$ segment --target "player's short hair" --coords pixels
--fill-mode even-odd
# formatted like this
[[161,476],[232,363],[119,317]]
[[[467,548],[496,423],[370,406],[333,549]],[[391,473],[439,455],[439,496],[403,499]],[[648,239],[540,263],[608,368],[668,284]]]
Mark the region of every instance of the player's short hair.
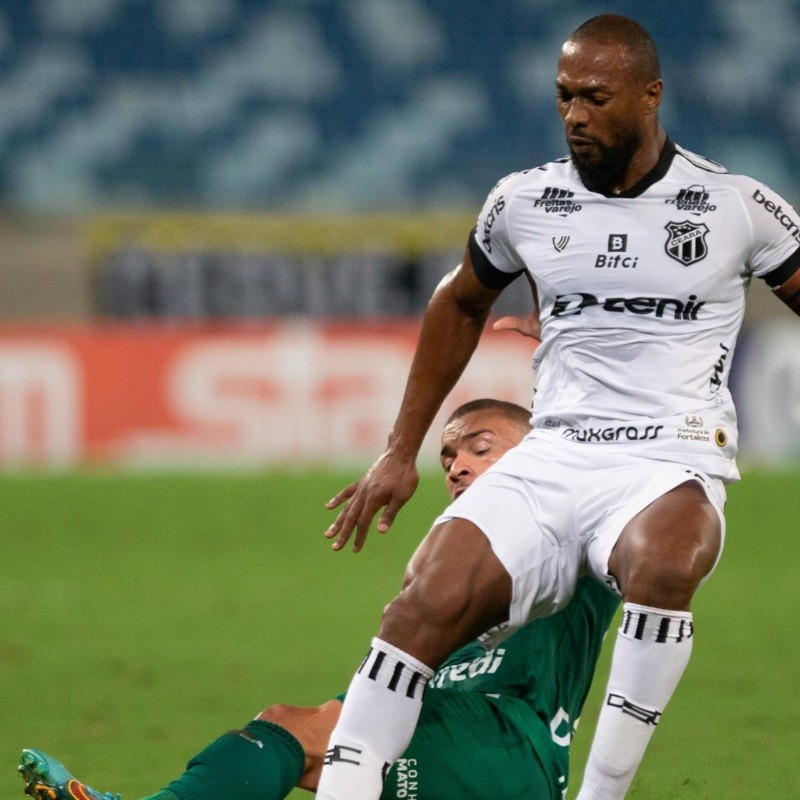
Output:
[[447,420],[446,425],[470,413],[481,411],[492,411],[497,412],[519,426],[522,430],[527,431],[531,426],[530,420],[531,414],[529,410],[515,403],[491,398],[481,398],[464,403],[453,411]]
[[648,83],[660,79],[661,75],[659,55],[654,41],[648,31],[636,21],[626,16],[615,14],[602,14],[589,19],[576,29],[568,41],[590,42],[602,45],[623,45],[630,55],[636,71],[644,81]]

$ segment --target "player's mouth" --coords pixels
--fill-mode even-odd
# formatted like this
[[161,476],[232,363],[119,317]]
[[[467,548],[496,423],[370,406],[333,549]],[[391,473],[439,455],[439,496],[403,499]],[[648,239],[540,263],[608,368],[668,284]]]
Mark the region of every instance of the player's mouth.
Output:
[[595,147],[595,143],[594,140],[584,136],[574,135],[570,135],[568,138],[568,142],[571,149],[578,152],[584,152]]
[[454,491],[453,495],[453,499],[457,499],[460,495],[464,493],[468,487],[462,485],[458,487]]

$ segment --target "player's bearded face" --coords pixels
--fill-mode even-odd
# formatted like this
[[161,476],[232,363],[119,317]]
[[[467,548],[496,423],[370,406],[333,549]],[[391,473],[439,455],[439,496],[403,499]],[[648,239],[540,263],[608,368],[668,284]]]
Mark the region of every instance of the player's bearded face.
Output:
[[568,141],[572,161],[584,184],[590,189],[602,189],[619,183],[624,177],[632,158],[641,145],[643,137],[638,129],[622,133],[614,142],[606,143],[594,137],[582,134],[591,141],[591,146],[583,148],[579,151]]
[[651,123],[647,88],[641,81],[624,48],[568,41],[562,50],[557,81],[557,107],[564,124],[566,137],[572,160],[584,184],[593,191],[606,191],[624,183],[629,166],[644,142],[647,125]]

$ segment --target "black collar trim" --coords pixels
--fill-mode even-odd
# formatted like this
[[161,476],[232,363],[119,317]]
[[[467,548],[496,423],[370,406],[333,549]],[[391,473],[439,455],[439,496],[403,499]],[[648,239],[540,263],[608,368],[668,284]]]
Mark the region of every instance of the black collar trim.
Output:
[[664,178],[671,166],[677,151],[673,142],[667,138],[659,159],[655,166],[636,183],[628,189],[617,194],[610,192],[601,191],[599,193],[608,198],[629,198],[638,197],[654,184]]

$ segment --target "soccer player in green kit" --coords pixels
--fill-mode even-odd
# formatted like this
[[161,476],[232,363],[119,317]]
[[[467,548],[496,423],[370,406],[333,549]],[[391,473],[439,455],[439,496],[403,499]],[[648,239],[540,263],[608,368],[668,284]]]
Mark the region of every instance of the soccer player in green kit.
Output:
[[[427,685],[419,724],[407,750],[388,772],[381,797],[386,800],[560,800],[567,790],[569,745],[594,673],[602,642],[619,602],[616,597],[594,579],[583,577],[569,606],[555,615],[529,623],[504,640],[502,628],[462,648],[445,661]],[[266,709],[242,729],[227,732],[191,760],[184,774],[147,800],[282,800],[296,785],[314,792],[326,755],[326,746],[342,705],[338,698],[314,709],[279,705]],[[529,412],[517,405],[494,400],[479,400],[463,405],[452,414],[443,431],[441,455],[449,495],[453,500],[529,431]],[[20,768],[28,794],[40,800],[112,800],[114,795],[101,793],[74,779],[58,761],[38,750],[24,750]],[[414,573],[413,560],[406,581]],[[413,690],[413,678],[405,690]]]

